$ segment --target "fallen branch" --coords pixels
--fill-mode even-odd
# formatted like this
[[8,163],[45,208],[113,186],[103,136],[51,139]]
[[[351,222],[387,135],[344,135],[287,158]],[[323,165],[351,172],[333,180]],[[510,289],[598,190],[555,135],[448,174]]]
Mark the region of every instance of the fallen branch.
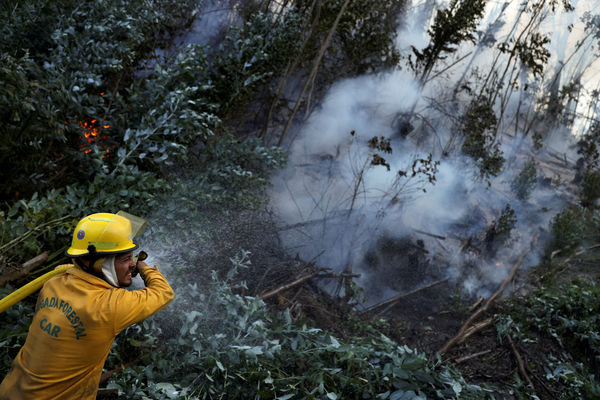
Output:
[[480,306],[484,299],[482,298],[484,297],[479,297],[475,303],[470,307],[470,311],[472,312]]
[[468,328],[465,332],[459,343],[463,342],[469,337],[478,331],[488,326],[493,322],[493,318],[489,318],[485,320]]
[[476,358],[489,353],[493,351],[488,349],[480,352],[475,353],[456,359],[455,363],[457,364],[465,362],[471,359]]
[[25,277],[33,270],[45,262],[48,258],[50,253],[46,251],[37,256],[22,264],[20,269],[4,275],[5,276],[0,277],[0,286],[4,286],[8,282],[16,281]]
[[415,228],[411,229],[415,232],[429,236],[433,237],[434,238],[442,240],[446,240],[446,237],[444,236],[439,235],[427,232],[417,229],[413,229]]
[[531,245],[528,249],[524,250],[514,265],[506,279],[501,284],[498,290],[491,296],[487,300],[481,308],[471,315],[461,328],[455,337],[448,341],[444,347],[439,351],[440,355],[444,355],[452,346],[461,341],[463,337],[473,322],[489,309],[491,304],[499,297],[500,297],[507,285],[511,282],[526,256],[531,250],[539,235],[535,235],[537,236],[532,240]]
[[448,279],[443,279],[445,280],[440,280],[432,283],[428,285],[421,287],[406,293],[398,295],[390,299],[383,302],[370,307],[370,308],[366,309],[363,313],[364,314],[371,312],[381,307],[388,306],[387,308],[380,312],[374,315],[375,316],[385,312],[392,305],[396,302],[401,299],[417,293],[421,291],[438,285],[444,283],[448,281]]
[[589,246],[591,247],[584,248],[576,252],[570,257],[569,257],[563,262],[566,263],[567,263],[572,260],[573,257],[576,257],[581,255],[590,250],[600,247],[600,244],[595,244],[597,245]]
[[531,390],[535,392],[535,388],[525,369],[525,366],[523,361],[522,358],[517,350],[515,345],[512,339],[508,333],[506,336],[513,352],[517,361],[519,369],[523,378],[527,381],[529,386],[530,386]]
[[281,292],[288,289],[298,285],[320,274],[321,271],[316,271],[312,273],[307,275],[306,275],[280,287],[259,295],[262,300],[265,300],[276,295]]

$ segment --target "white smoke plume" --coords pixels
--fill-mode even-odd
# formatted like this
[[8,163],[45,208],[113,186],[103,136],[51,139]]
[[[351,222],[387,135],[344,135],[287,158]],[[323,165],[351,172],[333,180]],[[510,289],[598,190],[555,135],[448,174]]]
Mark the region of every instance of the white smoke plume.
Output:
[[[408,69],[349,79],[335,84],[318,107],[299,129],[290,146],[289,166],[276,177],[270,194],[271,204],[281,223],[281,238],[288,251],[307,260],[316,259],[318,265],[340,271],[350,266],[363,276],[357,282],[369,290],[371,301],[379,301],[408,286],[396,283],[399,279],[418,285],[433,279],[422,272],[406,270],[406,256],[383,259],[385,271],[372,269],[373,261],[385,240],[399,252],[410,252],[404,239],[425,249],[430,266],[437,265],[436,276],[462,281],[465,289],[473,294],[487,295],[505,278],[518,254],[531,245],[531,239],[547,228],[550,220],[574,194],[569,184],[573,177],[575,130],[584,128],[576,123],[569,127],[538,122],[534,129],[544,130],[548,141],[545,151],[536,151],[521,131],[533,114],[537,97],[552,81],[560,87],[575,77],[582,87],[592,59],[583,49],[593,44],[582,28],[581,18],[587,10],[578,7],[574,13],[558,13],[540,24],[540,31],[552,32],[551,55],[544,79],[537,82],[539,92],[524,89],[526,83],[536,85],[528,76],[521,76],[522,86],[506,100],[500,146],[507,161],[501,174],[489,180],[477,178],[475,164],[457,151],[444,155],[444,148],[451,136],[452,118],[430,105],[443,100],[473,70],[489,70],[497,50],[483,39],[498,41],[526,22],[519,20],[518,4],[494,4],[489,7],[480,25],[478,45],[463,45],[435,79],[422,87]],[[486,231],[501,214],[507,204],[514,210],[517,223],[510,242],[489,259],[469,248],[468,238],[482,238]],[[518,200],[511,189],[511,182],[532,156],[536,160],[537,184],[527,201]],[[414,23],[398,34],[398,48],[405,52],[412,45],[420,49],[427,44],[426,25]],[[402,138],[397,132],[398,120],[413,109],[420,115],[423,128],[420,137]],[[418,173],[411,181],[411,167],[416,159],[426,159],[431,154],[440,163],[433,183]],[[374,152],[368,145],[369,138],[381,136],[391,138],[392,154],[379,153],[388,165],[371,165],[369,161]],[[432,21],[431,1],[414,5],[406,21]],[[526,260],[524,265],[534,265],[539,261],[541,242]],[[408,172],[401,180],[397,171]],[[586,39],[586,45],[572,45]],[[581,101],[587,92],[580,90]]]

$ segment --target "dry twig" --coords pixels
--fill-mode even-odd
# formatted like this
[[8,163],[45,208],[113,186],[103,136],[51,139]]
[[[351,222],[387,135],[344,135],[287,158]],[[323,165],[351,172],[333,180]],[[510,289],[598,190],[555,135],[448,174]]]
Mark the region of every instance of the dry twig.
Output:
[[321,271],[316,271],[314,272],[299,278],[289,283],[267,292],[259,295],[262,300],[264,300],[276,295],[281,292],[288,289],[298,285],[312,278],[317,276]]
[[470,307],[470,311],[473,311],[479,307],[483,301],[484,300],[483,297],[479,297],[475,303]]
[[489,349],[479,352],[475,353],[465,356],[456,359],[455,363],[457,364],[465,362],[469,360],[489,353],[493,351]]
[[524,363],[522,359],[522,358],[517,350],[515,345],[511,337],[507,334],[506,336],[513,352],[517,361],[519,370],[524,379],[527,381],[531,389],[531,390],[535,392],[535,388],[533,384],[526,371]]
[[444,236],[439,235],[416,229],[411,229],[415,232],[422,234],[438,239],[442,240],[446,240],[446,237]]
[[444,347],[439,351],[440,355],[444,355],[451,347],[460,342],[471,325],[475,320],[488,310],[490,306],[503,292],[507,285],[511,282],[520,266],[528,253],[530,252],[539,235],[537,235],[531,242],[531,246],[525,250],[522,253],[514,265],[506,279],[501,284],[498,290],[491,296],[487,300],[483,306],[469,317],[467,321],[463,325],[455,337],[448,341]]
[[488,326],[493,322],[493,318],[489,318],[479,323],[472,326],[466,330],[463,336],[460,340],[459,343],[463,342],[469,337],[478,331]]
[[444,283],[448,281],[448,279],[443,279],[445,280],[440,280],[432,283],[428,285],[421,287],[406,293],[398,295],[390,299],[378,304],[372,306],[362,313],[365,314],[384,306],[388,306],[382,311],[377,313],[374,317],[378,315],[383,313],[389,309],[389,307],[401,299],[417,293],[421,291],[438,285]]

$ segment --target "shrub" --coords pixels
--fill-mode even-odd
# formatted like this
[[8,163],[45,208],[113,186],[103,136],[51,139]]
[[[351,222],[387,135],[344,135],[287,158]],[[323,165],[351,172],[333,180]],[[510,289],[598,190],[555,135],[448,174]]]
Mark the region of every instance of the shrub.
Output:
[[600,171],[592,170],[587,170],[584,174],[581,181],[581,194],[580,194],[582,206],[588,208],[593,208],[596,204],[597,199],[600,198]]
[[[0,376],[4,377],[10,369],[14,358],[24,343],[27,335],[28,330],[34,310],[34,302],[21,301],[0,314]],[[4,287],[0,287],[0,298],[7,296],[14,290],[9,284]]]
[[137,215],[144,215],[157,204],[161,192],[167,187],[165,182],[146,172],[142,172],[133,167],[128,167],[115,176],[99,174],[94,180],[86,184],[76,184],[48,191],[43,197],[36,193],[28,200],[20,200],[12,205],[6,212],[0,211],[0,255],[8,260],[24,261],[46,250],[56,251],[69,243],[73,228],[78,220],[88,214],[99,211],[116,212],[121,209],[128,210]]
[[551,224],[552,239],[549,246],[549,250],[559,250],[570,251],[579,245],[583,240],[586,227],[586,220],[585,211],[582,207],[570,206],[561,211],[552,219]]
[[516,197],[520,200],[524,201],[528,199],[532,191],[534,190],[537,178],[537,172],[534,159],[530,157],[530,159],[511,183],[511,188]]
[[[191,1],[160,0],[149,2],[133,3],[121,0],[87,2],[85,8],[73,0],[41,1],[25,0],[0,9],[2,40],[0,47],[0,81],[8,87],[0,95],[0,113],[4,122],[0,128],[3,144],[0,160],[0,180],[4,183],[0,189],[0,198],[10,201],[30,197],[33,193],[79,181],[84,181],[92,176],[96,164],[80,150],[91,142],[97,145],[105,141],[104,154],[116,143],[113,139],[122,137],[116,127],[115,114],[128,113],[118,89],[128,79],[137,62],[163,40],[190,15],[197,2]],[[85,129],[93,124],[95,132]],[[13,174],[14,169],[20,171],[20,175]]]
[[507,204],[499,217],[491,225],[487,232],[484,240],[486,244],[486,250],[490,255],[494,255],[501,245],[509,245],[511,241],[511,231],[516,227],[517,220],[515,212],[509,204]]
[[497,123],[497,119],[495,113],[491,104],[485,100],[481,99],[478,101],[474,100],[471,104],[463,117],[460,129],[465,138],[462,147],[462,153],[472,158],[476,163],[479,168],[481,177],[488,178],[492,176],[496,176],[501,170],[505,160],[493,135]]
[[[269,314],[261,299],[234,294],[238,290],[243,289],[243,284],[232,284],[236,273],[234,268],[223,281],[214,272],[209,292],[200,292],[194,285],[188,285],[185,291],[189,297],[182,300],[169,319],[169,325],[178,327],[164,347],[159,347],[155,338],[169,334],[160,325],[156,318],[129,329],[125,335],[133,335],[139,348],[143,350],[146,363],[125,370],[112,378],[107,387],[119,389],[120,394],[132,399],[181,397],[193,399],[207,398],[308,399],[352,399],[367,398],[398,399],[402,397],[481,399],[486,397],[486,391],[477,386],[468,384],[455,372],[430,361],[422,354],[403,346],[399,346],[384,336],[343,341],[324,331],[293,323],[288,312],[278,315]],[[243,252],[231,261],[236,269],[248,266],[247,254]],[[113,350],[111,360],[118,362],[119,358]]]

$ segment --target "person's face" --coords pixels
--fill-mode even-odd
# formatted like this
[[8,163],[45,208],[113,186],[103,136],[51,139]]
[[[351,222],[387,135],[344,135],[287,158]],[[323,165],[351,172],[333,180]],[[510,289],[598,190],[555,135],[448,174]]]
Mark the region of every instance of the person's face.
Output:
[[117,276],[119,287],[127,287],[131,285],[132,281],[132,272],[135,267],[135,263],[133,260],[133,252],[126,253],[118,254],[115,257],[115,271]]

